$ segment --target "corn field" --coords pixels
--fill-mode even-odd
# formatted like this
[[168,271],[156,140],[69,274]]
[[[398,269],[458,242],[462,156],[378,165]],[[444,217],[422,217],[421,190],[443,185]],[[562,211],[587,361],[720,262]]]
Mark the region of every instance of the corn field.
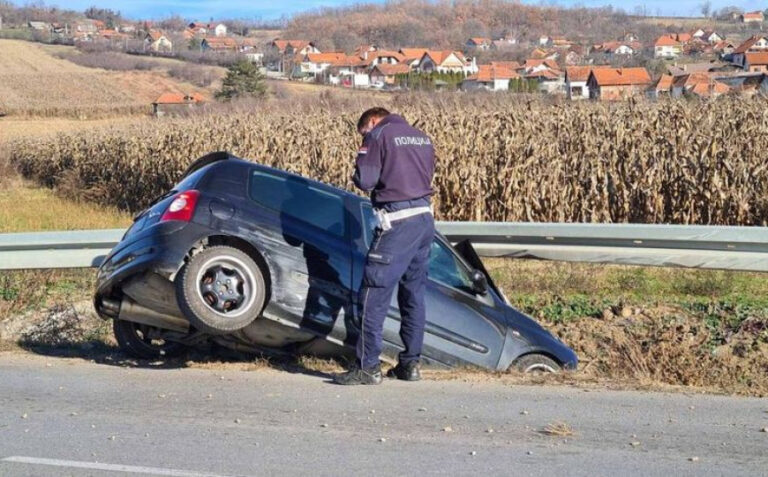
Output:
[[[711,102],[630,102],[618,104],[547,104],[543,101],[517,102],[490,96],[485,100],[404,101],[397,111],[426,131],[436,144],[438,165],[435,181],[437,217],[444,220],[671,223],[696,224],[768,225],[768,100],[722,99]],[[325,110],[285,112],[272,110],[149,121],[129,128],[56,136],[49,139],[13,143],[10,155],[13,163],[29,178],[72,195],[136,212],[153,198],[169,189],[192,160],[208,152],[221,149],[263,164],[278,167],[351,190],[355,154],[360,140],[353,128],[360,110]]]

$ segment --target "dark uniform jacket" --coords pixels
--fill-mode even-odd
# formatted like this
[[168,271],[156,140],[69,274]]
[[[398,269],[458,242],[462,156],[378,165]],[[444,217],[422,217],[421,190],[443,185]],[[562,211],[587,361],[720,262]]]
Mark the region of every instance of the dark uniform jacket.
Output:
[[435,167],[435,159],[434,148],[429,137],[422,132],[408,124],[401,116],[392,114],[387,116],[371,131],[366,135],[358,152],[353,180],[356,186],[366,192],[371,192],[371,199],[375,205],[423,198],[427,199],[434,193],[431,184]]

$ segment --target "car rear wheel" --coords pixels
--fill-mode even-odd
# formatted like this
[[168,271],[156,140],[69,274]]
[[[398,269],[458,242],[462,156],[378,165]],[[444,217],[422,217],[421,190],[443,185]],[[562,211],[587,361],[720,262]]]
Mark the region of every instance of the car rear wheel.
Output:
[[226,334],[242,329],[258,317],[263,306],[266,294],[265,281],[260,268],[251,257],[239,249],[228,246],[212,246],[193,256],[176,277],[176,295],[181,311],[196,329],[213,334]]
[[160,337],[160,329],[146,325],[124,320],[116,319],[113,322],[113,332],[120,348],[124,352],[134,358],[143,359],[157,359],[177,356],[183,353],[186,347],[180,343],[165,340]]
[[515,361],[514,365],[516,370],[522,373],[531,374],[555,373],[560,371],[561,369],[560,365],[552,359],[547,356],[539,354],[528,354]]

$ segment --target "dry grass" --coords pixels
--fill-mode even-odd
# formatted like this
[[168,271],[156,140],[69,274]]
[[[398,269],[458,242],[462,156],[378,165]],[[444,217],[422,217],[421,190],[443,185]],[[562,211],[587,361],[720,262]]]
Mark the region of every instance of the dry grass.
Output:
[[58,116],[84,118],[146,114],[151,111],[150,103],[165,91],[176,92],[198,90],[194,86],[176,81],[161,72],[108,72],[103,70],[83,67],[55,56],[68,47],[56,47],[15,40],[0,40],[0,111],[10,115],[21,116],[47,117]]
[[33,231],[124,228],[130,225],[132,219],[129,214],[110,208],[99,207],[93,204],[70,200],[57,196],[53,191],[33,186],[19,179],[7,181],[0,190],[0,233],[7,233]]
[[566,437],[573,436],[575,433],[572,427],[568,423],[559,421],[547,424],[540,432],[546,435],[561,437]]
[[[768,146],[768,100],[700,102],[551,105],[538,101],[522,103],[500,96],[465,99],[399,99],[399,111],[422,127],[434,140],[439,158],[435,182],[437,217],[446,220],[622,222],[768,225],[768,173],[764,153]],[[353,158],[359,142],[353,126],[359,112],[321,102],[318,108],[292,108],[283,104],[265,105],[261,111],[173,120],[117,131],[61,136],[54,139],[14,144],[11,155],[25,175],[46,186],[58,187],[65,178],[77,177],[82,195],[94,197],[100,203],[138,211],[151,198],[169,189],[192,159],[214,150],[229,150],[238,155],[350,189]]]

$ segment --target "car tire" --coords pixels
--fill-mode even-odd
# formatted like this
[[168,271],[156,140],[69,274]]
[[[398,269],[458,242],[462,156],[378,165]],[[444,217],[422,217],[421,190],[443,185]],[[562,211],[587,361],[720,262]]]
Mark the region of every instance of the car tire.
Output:
[[151,339],[148,335],[154,328],[150,326],[124,320],[113,319],[113,332],[116,339],[121,350],[133,358],[142,359],[158,359],[180,356],[187,349],[184,345],[180,343],[164,340]]
[[514,362],[514,366],[517,371],[527,374],[540,373],[555,373],[560,372],[561,366],[555,361],[549,357],[541,354],[529,354],[521,357]]
[[178,304],[183,314],[198,331],[217,335],[231,333],[244,328],[260,315],[266,296],[265,282],[261,269],[251,257],[240,249],[228,246],[213,246],[195,254],[181,270],[176,278],[176,295]]

